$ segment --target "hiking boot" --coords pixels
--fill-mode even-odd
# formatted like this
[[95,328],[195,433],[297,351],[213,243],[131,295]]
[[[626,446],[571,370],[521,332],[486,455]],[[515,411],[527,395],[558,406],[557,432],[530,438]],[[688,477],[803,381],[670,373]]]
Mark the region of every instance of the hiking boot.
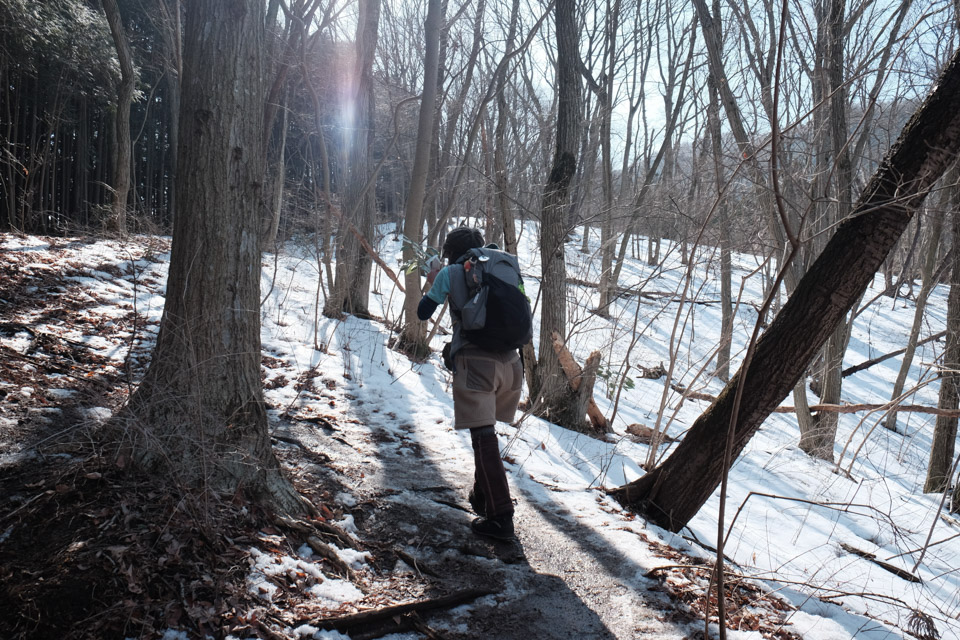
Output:
[[468,500],[473,510],[478,516],[485,517],[486,515],[486,510],[485,499],[482,495],[478,494],[475,490],[471,489],[468,496]]
[[514,528],[512,519],[512,515],[487,518],[485,517],[479,517],[473,520],[471,524],[471,529],[475,534],[486,537],[503,540],[509,540],[514,538]]

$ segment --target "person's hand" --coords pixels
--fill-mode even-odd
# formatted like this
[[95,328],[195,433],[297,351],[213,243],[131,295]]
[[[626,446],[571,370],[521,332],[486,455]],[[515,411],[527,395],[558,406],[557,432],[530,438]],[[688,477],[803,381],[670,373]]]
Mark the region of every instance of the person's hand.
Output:
[[426,279],[432,285],[442,267],[439,257],[435,255],[430,258],[427,264],[429,270]]

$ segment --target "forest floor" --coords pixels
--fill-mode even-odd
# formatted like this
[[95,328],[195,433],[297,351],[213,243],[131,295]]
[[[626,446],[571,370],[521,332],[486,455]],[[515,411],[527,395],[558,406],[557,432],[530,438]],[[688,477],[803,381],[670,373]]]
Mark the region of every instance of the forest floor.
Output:
[[[571,528],[570,519],[545,510],[521,494],[517,497],[517,542],[492,544],[470,534],[466,492],[470,471],[464,468],[460,487],[432,478],[420,443],[376,424],[381,411],[303,416],[284,413],[272,426],[276,453],[298,489],[318,507],[320,516],[293,522],[258,508],[239,495],[229,499],[177,490],[168,479],[139,474],[103,448],[103,421],[124,401],[149,358],[149,343],[129,344],[130,327],[157,323],[132,305],[118,315],[101,313],[104,302],[83,287],[93,265],[71,261],[78,243],[48,239],[46,253],[0,253],[0,534],[0,638],[250,638],[345,637],[321,629],[338,629],[355,640],[395,634],[394,638],[703,638],[703,595],[709,576],[705,563],[641,535],[636,541],[681,570],[639,577],[637,567]],[[323,578],[295,566],[272,573],[258,586],[249,579],[260,553],[293,556],[306,544],[319,555],[328,584],[341,579],[356,586],[363,598],[333,609],[319,606],[310,593]],[[783,623],[784,605],[751,585],[730,584],[730,620],[751,637],[793,638]],[[365,552],[361,569],[344,560],[337,547]],[[327,379],[322,389],[332,408],[340,391]],[[117,265],[99,264],[96,271],[127,277]],[[119,360],[102,356],[106,342],[125,355]],[[77,332],[98,338],[97,348],[72,338]],[[169,248],[159,241],[142,254],[146,259]],[[282,366],[265,355],[264,369]]]

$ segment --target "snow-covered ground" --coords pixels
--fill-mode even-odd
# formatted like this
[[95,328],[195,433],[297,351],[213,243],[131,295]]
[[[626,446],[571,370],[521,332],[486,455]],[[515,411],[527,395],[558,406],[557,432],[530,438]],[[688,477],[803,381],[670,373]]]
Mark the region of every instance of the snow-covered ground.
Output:
[[[934,418],[918,413],[900,414],[900,435],[882,428],[882,412],[841,415],[835,450],[836,465],[812,459],[797,449],[798,429],[793,414],[773,414],[754,437],[731,471],[724,527],[732,570],[755,580],[798,608],[789,618],[791,631],[811,640],[899,638],[916,626],[918,611],[933,620],[939,638],[960,639],[960,521],[942,510],[941,496],[922,494]],[[598,378],[594,396],[606,416],[614,415],[615,438],[603,441],[561,429],[532,416],[498,428],[512,488],[542,509],[566,513],[626,562],[648,570],[671,561],[657,558],[638,542],[639,532],[704,558],[717,543],[719,498],[715,495],[679,536],[630,517],[602,491],[641,477],[650,449],[625,435],[628,424],[659,426],[679,438],[708,404],[665,389],[665,379],[644,379],[636,367],[673,366],[673,381],[714,396],[723,386],[712,374],[720,331],[719,254],[698,250],[690,271],[666,245],[664,262],[656,268],[629,258],[619,284],[657,294],[618,298],[607,320],[589,312],[596,305],[597,289],[569,284],[569,346],[581,363],[594,349],[602,351],[604,377]],[[320,272],[310,241],[288,243],[281,255],[264,257],[262,327],[263,352],[283,364],[267,369],[266,396],[275,412],[314,410],[296,389],[297,376],[315,371],[335,381],[340,393],[323,412],[349,419],[361,404],[378,415],[378,426],[419,442],[425,454],[444,452],[434,470],[449,470],[451,484],[473,464],[468,434],[452,431],[451,379],[438,354],[446,338],[438,333],[433,342],[434,355],[421,365],[388,348],[391,330],[402,310],[402,294],[382,272],[375,271],[370,313],[382,320],[328,319],[316,313]],[[74,247],[89,270],[88,291],[106,306],[135,303],[138,311],[159,320],[166,262],[137,261],[130,266],[140,284],[94,268],[96,264],[126,260],[122,245],[100,242]],[[857,318],[844,367],[903,347],[915,307],[909,300],[882,297]],[[733,290],[740,293],[733,352],[741,356],[762,302],[762,284],[755,256],[735,255]],[[894,358],[844,379],[842,399],[850,403],[888,402],[901,360]],[[919,347],[908,381],[909,404],[936,406],[935,365],[942,341]],[[262,576],[271,571],[296,571],[309,576],[317,570],[306,547],[297,558],[254,555],[249,584],[269,598]],[[521,236],[520,254],[528,296],[538,302],[539,255],[534,227],[528,225]],[[599,258],[580,252],[577,237],[568,246],[568,273],[575,280],[597,282]],[[359,594],[349,582],[326,581],[305,587],[322,603],[341,604]],[[944,330],[947,288],[940,286],[931,295],[922,335]],[[377,246],[386,263],[397,268],[401,241],[387,227]],[[847,552],[841,545],[857,548],[921,578],[912,583],[862,557]],[[3,251],[46,250],[43,239],[6,237]],[[303,627],[295,633],[335,639],[341,635]],[[345,561],[361,567],[365,556],[343,551]],[[864,299],[873,299],[882,285],[879,277]],[[95,336],[67,336],[97,346]],[[734,637],[760,637],[756,632],[740,631]],[[665,445],[656,455],[660,461],[671,452]]]

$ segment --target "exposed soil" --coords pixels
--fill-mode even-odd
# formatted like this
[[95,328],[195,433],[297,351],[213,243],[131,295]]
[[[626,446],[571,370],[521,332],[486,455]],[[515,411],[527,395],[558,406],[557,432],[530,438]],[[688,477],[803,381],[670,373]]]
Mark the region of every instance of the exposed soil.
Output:
[[[602,550],[551,538],[550,531],[569,526],[520,497],[517,506],[519,542],[491,544],[464,533],[471,516],[460,488],[429,484],[415,463],[422,454],[416,441],[375,428],[361,412],[354,423],[323,415],[285,416],[274,432],[277,453],[296,486],[320,509],[321,516],[309,521],[286,522],[237,496],[227,499],[181,492],[163,478],[143,476],[105,455],[100,442],[101,420],[123,402],[149,356],[147,347],[125,343],[134,327],[139,334],[155,328],[131,306],[119,321],[96,310],[100,304],[72,275],[117,271],[117,266],[71,264],[71,243],[62,241],[45,253],[0,254],[0,489],[0,638],[160,638],[166,629],[182,629],[188,637],[291,638],[296,627],[406,603],[437,601],[437,609],[402,612],[345,628],[355,640],[410,628],[430,638],[628,638],[651,632],[678,638],[702,636],[702,593],[709,578],[696,561],[665,547],[660,551],[679,567],[649,578],[649,592],[639,594],[618,567],[621,561]],[[290,554],[306,543],[350,546],[370,552],[368,568],[353,573],[333,556],[324,561],[325,575],[347,577],[364,592],[363,600],[320,612],[305,588],[310,576],[282,575],[271,578],[277,590],[271,601],[259,596],[247,581],[253,548]],[[778,604],[758,591],[735,585],[731,590],[734,623],[771,637],[789,638]],[[127,354],[123,363],[107,359],[63,335],[68,329],[114,342]],[[296,383],[321,406],[335,382],[306,374]],[[356,519],[359,540],[332,525],[347,513]],[[167,248],[144,243],[135,259]],[[393,499],[401,491],[415,491],[422,502]],[[340,505],[342,493],[362,498]],[[456,598],[474,606],[455,611]],[[264,369],[277,365],[265,356]]]

